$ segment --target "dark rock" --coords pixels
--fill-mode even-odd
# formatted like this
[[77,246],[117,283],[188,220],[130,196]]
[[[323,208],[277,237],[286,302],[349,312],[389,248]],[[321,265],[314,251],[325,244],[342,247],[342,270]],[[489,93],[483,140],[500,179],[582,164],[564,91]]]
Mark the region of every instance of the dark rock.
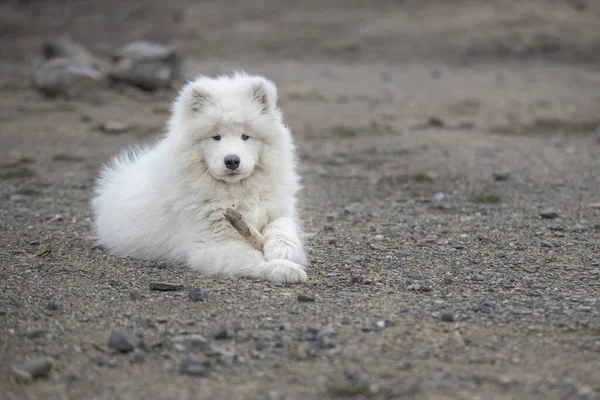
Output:
[[129,352],[134,350],[134,349],[143,347],[143,340],[139,332],[131,331],[125,332],[113,330],[107,344],[107,348],[123,352]]
[[364,280],[363,276],[357,275],[355,275],[351,277],[351,283],[354,284],[362,284]]
[[454,322],[455,319],[453,313],[449,312],[445,312],[440,315],[440,317],[441,321],[446,322]]
[[297,296],[298,301],[301,302],[314,302],[315,300],[314,296],[307,295],[301,294]]
[[217,340],[223,340],[231,338],[231,336],[227,328],[226,328],[222,326],[215,331],[214,338]]
[[207,370],[205,366],[199,361],[195,360],[188,356],[181,361],[180,366],[180,373],[192,376],[201,377],[206,376]]
[[28,382],[34,379],[47,377],[50,371],[54,365],[54,360],[49,357],[39,357],[13,366],[13,371],[17,376],[18,378]]
[[203,302],[207,301],[208,295],[207,291],[203,289],[199,288],[193,288],[189,290],[188,295],[189,300],[193,302]]
[[151,282],[149,288],[150,286],[150,290],[161,291],[176,291],[181,290],[183,289],[183,285],[175,284],[176,283],[162,282]]
[[445,125],[444,121],[440,118],[432,116],[432,117],[429,118],[427,125],[430,127],[441,128],[445,126]]

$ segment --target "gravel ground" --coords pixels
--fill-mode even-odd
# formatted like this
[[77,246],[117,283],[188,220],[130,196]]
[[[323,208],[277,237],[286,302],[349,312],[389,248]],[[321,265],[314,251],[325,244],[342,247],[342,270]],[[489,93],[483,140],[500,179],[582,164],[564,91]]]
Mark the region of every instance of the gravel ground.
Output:
[[[442,2],[393,4],[384,0],[369,8],[352,1],[343,10],[335,0],[321,8],[312,2],[281,15],[287,1],[272,5],[270,14],[222,5],[181,7],[181,2],[149,8],[136,1],[114,9],[96,4],[83,16],[77,2],[4,4],[5,35],[0,41],[8,57],[0,63],[0,228],[0,399],[365,399],[598,399],[600,395],[600,140],[600,69],[593,55],[600,42],[600,10],[594,2],[531,1],[526,4],[505,0],[500,14],[493,2],[453,1],[456,18],[448,23]],[[186,73],[221,73],[238,67],[270,76],[279,86],[283,111],[299,145],[304,188],[301,204],[311,262],[308,284],[289,285],[201,276],[182,266],[157,264],[110,256],[96,244],[88,204],[97,168],[124,145],[153,141],[163,128],[174,92],[98,89],[89,99],[70,101],[45,99],[29,87],[30,62],[45,34],[67,30],[101,55],[136,37],[178,41],[186,54]],[[263,37],[272,15],[282,17],[281,36]],[[98,128],[111,120],[125,125],[124,133],[108,134]],[[526,41],[542,31],[547,34],[546,42]],[[176,15],[156,28],[166,10]],[[383,51],[395,40],[401,44],[393,52]],[[423,27],[410,22],[410,16],[422,17]],[[98,20],[115,29],[100,30]]]

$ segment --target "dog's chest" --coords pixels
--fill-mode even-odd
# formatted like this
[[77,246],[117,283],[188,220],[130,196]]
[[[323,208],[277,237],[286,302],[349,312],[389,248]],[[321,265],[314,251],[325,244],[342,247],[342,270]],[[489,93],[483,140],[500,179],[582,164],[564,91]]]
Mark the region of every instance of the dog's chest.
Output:
[[237,211],[244,216],[245,219],[258,230],[262,231],[268,222],[268,211],[266,202],[256,195],[254,196],[249,196],[242,198],[230,197],[223,205],[222,212],[227,208],[231,208]]

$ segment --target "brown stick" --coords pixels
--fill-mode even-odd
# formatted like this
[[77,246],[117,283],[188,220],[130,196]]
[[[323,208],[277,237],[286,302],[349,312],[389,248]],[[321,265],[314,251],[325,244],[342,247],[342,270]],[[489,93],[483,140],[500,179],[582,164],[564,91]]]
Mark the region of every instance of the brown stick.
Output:
[[244,239],[256,249],[262,252],[265,240],[263,236],[259,231],[246,221],[246,219],[238,212],[228,207],[223,213],[225,218],[240,234]]

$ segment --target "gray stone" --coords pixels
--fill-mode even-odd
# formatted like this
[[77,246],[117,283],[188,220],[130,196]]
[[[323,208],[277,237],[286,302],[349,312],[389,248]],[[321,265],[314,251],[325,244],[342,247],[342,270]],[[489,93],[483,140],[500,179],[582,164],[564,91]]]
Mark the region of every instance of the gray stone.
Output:
[[301,294],[297,296],[298,301],[301,302],[314,302],[315,300],[314,296],[307,295],[303,294]]
[[22,203],[27,201],[30,197],[25,195],[17,194],[10,196],[10,200],[17,203]]
[[200,362],[191,358],[192,357],[185,357],[180,364],[180,373],[192,376],[201,377],[206,376],[207,370],[205,366]]
[[110,349],[116,350],[120,352],[128,352],[132,351],[137,348],[141,348],[143,345],[143,340],[139,332],[130,331],[126,332],[119,331],[113,330],[110,336],[108,341],[107,346]]
[[445,200],[447,196],[445,193],[441,192],[436,192],[432,197],[432,201],[435,202],[440,202]]
[[547,208],[540,212],[540,216],[544,219],[555,219],[559,217],[559,215],[558,211],[552,208]]
[[182,58],[173,47],[145,41],[137,41],[129,44],[124,47],[113,56],[113,62],[109,71],[109,75],[113,80],[126,83],[147,90],[156,90],[162,88],[168,87],[175,81],[181,79],[181,70]]
[[231,336],[229,333],[228,329],[226,327],[220,326],[216,331],[214,335],[214,338],[217,340],[223,340],[231,338]]
[[146,354],[143,350],[137,349],[135,349],[133,353],[129,358],[129,362],[132,364],[140,364],[145,363],[146,359]]
[[203,289],[199,288],[193,288],[189,290],[188,295],[189,300],[193,302],[203,302],[207,301],[208,295],[207,291]]
[[106,72],[108,68],[108,63],[105,61],[95,56],[82,45],[73,41],[70,36],[66,35],[47,39],[43,41],[41,48],[42,56],[45,60],[49,60],[57,58],[65,58],[79,61],[101,72]]
[[443,312],[440,316],[441,321],[446,322],[453,322],[455,319],[453,313],[449,312]]
[[87,98],[89,93],[96,91],[98,88],[103,86],[102,79],[102,74],[96,69],[78,60],[66,58],[54,58],[47,61],[39,62],[34,66],[33,81],[33,86],[43,94],[52,97],[62,96],[68,99],[78,99]]
[[34,379],[47,377],[50,371],[54,365],[54,360],[49,357],[38,357],[13,366],[13,371],[18,378],[28,382]]

